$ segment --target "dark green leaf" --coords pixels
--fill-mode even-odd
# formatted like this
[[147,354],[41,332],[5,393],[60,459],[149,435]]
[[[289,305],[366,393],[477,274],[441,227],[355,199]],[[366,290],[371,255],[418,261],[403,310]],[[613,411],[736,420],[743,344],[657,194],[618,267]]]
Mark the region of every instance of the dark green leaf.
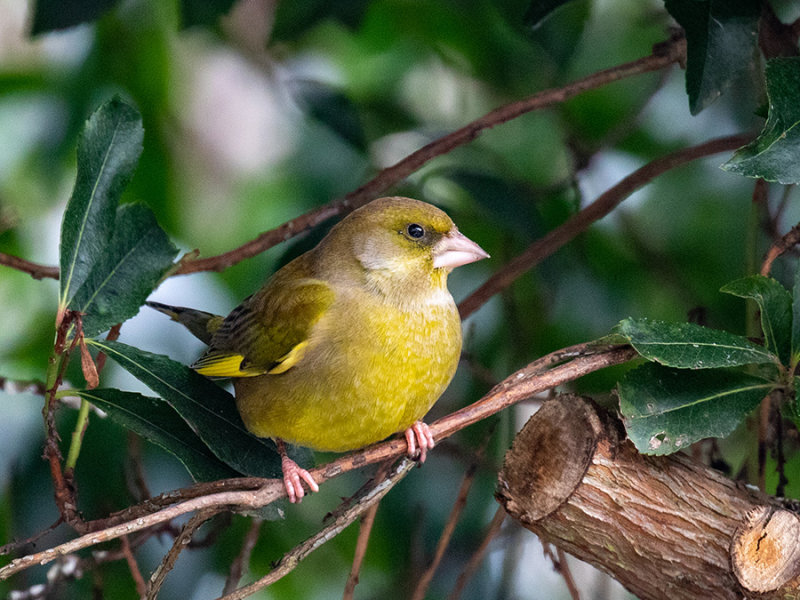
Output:
[[[579,0],[570,2],[549,15],[544,19],[540,19],[534,24],[532,18],[530,22],[534,28],[532,36],[553,59],[557,65],[563,68],[581,47],[580,42],[591,14],[591,3],[587,0]],[[529,23],[530,13],[526,17],[526,23]],[[566,4],[566,2],[558,2],[558,4]],[[533,15],[535,20],[538,15]]]
[[725,170],[750,177],[762,178],[768,181],[775,181],[785,184],[800,183],[800,104],[797,100],[800,95],[800,57],[771,59],[767,64],[766,79],[769,108],[768,118],[763,130],[753,142],[739,149],[729,161],[721,166]]
[[171,265],[177,251],[158,224],[149,208],[141,204],[128,204],[119,207],[113,236],[107,250],[101,254],[84,283],[75,293],[69,307],[83,313],[83,332],[88,337],[93,337],[116,323],[124,321],[134,315]]
[[[165,356],[153,354],[118,342],[91,340],[91,344],[98,348],[166,400],[197,432],[200,437],[220,460],[242,473],[252,476],[267,477],[278,477],[281,473],[280,459],[271,440],[256,437],[247,431],[236,409],[234,398],[227,392],[206,378]],[[308,463],[309,454],[294,457],[296,461]]]
[[528,9],[524,17],[525,24],[531,27],[536,28],[554,11],[561,6],[573,0],[532,0]]
[[693,371],[669,368],[653,363],[647,363],[627,373],[618,386],[620,407],[629,437],[641,452],[652,454],[668,454],[682,449],[703,438],[728,436],[745,416],[755,408],[772,387],[770,382],[740,372],[717,369]]
[[755,275],[736,280],[724,286],[720,291],[740,297],[755,300],[760,310],[761,324],[767,350],[779,356],[783,364],[789,364],[791,348],[792,316],[792,295],[780,283],[773,279],[759,275]]
[[161,399],[113,389],[79,390],[79,395],[107,413],[111,419],[170,452],[184,465],[196,481],[209,481],[240,476],[240,474],[218,460],[192,429],[186,424],[172,407]]
[[215,25],[219,17],[229,12],[234,3],[234,0],[181,0],[182,23],[183,27],[190,27],[198,25],[209,26]]
[[688,93],[691,114],[696,114],[716,100],[737,77],[747,72],[755,54],[756,48],[760,3],[756,0],[664,0],[667,10],[685,30],[687,42],[686,88]]
[[33,16],[32,32],[34,35],[54,30],[68,28],[79,24],[96,20],[116,4],[120,0],[37,0],[32,3],[35,8]]
[[646,319],[634,319],[630,318],[620,322],[613,331],[623,336],[641,355],[649,360],[658,362],[666,366],[685,369],[696,369],[730,367],[748,364],[776,362],[778,357],[743,337],[724,331],[717,330],[690,323],[671,323]]
[[140,113],[116,97],[100,107],[89,119],[78,143],[76,183],[65,211],[61,232],[60,271],[61,306],[68,305],[76,291],[85,281],[95,264],[102,256],[112,236],[117,205],[123,190],[132,176],[142,148],[143,132]]
[[319,82],[304,80],[294,81],[294,86],[298,101],[310,115],[356,148],[362,151],[366,150],[366,137],[357,111],[350,99],[341,92],[332,87]]

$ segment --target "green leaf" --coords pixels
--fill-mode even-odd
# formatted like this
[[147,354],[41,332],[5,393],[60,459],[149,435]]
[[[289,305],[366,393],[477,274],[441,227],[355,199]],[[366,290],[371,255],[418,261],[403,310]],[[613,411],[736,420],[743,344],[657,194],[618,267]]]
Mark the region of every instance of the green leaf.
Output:
[[768,61],[766,69],[766,82],[769,105],[768,118],[763,130],[754,141],[736,151],[733,157],[720,167],[725,170],[750,177],[760,178],[785,184],[800,183],[800,104],[797,100],[800,95],[800,56],[789,58],[776,58]]
[[561,6],[573,0],[532,0],[524,17],[525,24],[531,27],[536,28],[554,11]]
[[298,100],[308,114],[358,150],[365,151],[367,146],[365,134],[361,123],[359,114],[353,102],[344,94],[331,86],[319,82],[307,80],[299,80],[294,82],[294,90]]
[[123,190],[132,176],[142,148],[143,132],[141,117],[137,111],[117,97],[100,107],[89,119],[78,143],[76,183],[65,211],[61,232],[60,265],[60,306],[67,306],[78,288],[84,283],[97,261],[101,259],[112,236],[117,205]]
[[791,365],[793,366],[800,361],[800,263],[798,263],[795,272],[794,283],[792,293],[792,327],[791,340],[792,360]]
[[170,452],[186,467],[195,481],[211,481],[239,476],[239,473],[218,460],[197,435],[169,404],[160,399],[114,389],[79,390],[79,395],[107,413],[111,419]]
[[[271,440],[259,438],[247,431],[236,409],[234,398],[227,392],[209,380],[183,365],[164,356],[146,352],[119,342],[91,340],[90,343],[102,351],[167,401],[193,428],[218,458],[241,473],[252,476],[267,477],[279,477],[281,473],[280,459]],[[310,455],[303,451],[300,456],[292,455],[295,460],[309,464]]]
[[783,364],[789,365],[791,346],[792,318],[792,295],[777,280],[760,275],[753,275],[732,282],[724,286],[720,291],[740,297],[754,300],[759,307],[762,330],[764,335],[766,348],[774,354],[780,357]]
[[92,337],[135,314],[168,269],[172,266],[172,262],[178,251],[157,223],[154,216],[148,207],[137,203],[120,206],[118,210],[113,236],[106,251],[99,256],[88,277],[74,295],[69,307],[83,313],[83,329],[85,336]]
[[685,30],[687,41],[686,87],[689,98],[690,110],[694,116],[718,98],[737,77],[747,72],[755,56],[760,6],[758,0],[664,0],[667,10]]
[[208,26],[214,26],[219,18],[230,11],[234,3],[234,0],[181,0],[182,26],[186,28],[199,25]]
[[66,28],[96,20],[116,4],[120,0],[37,0],[31,4],[35,7],[33,17],[32,34],[38,34],[54,30]]
[[748,413],[752,411],[773,386],[770,382],[740,372],[717,369],[690,371],[665,367],[651,362],[628,372],[618,387],[620,406],[628,435],[640,452],[651,454],[667,454],[680,450],[701,439],[711,437],[724,437],[731,433]]
[[658,362],[666,366],[685,369],[697,369],[714,368],[774,362],[778,360],[776,355],[740,336],[724,331],[712,329],[689,323],[671,323],[646,319],[637,319],[629,318],[622,321],[615,327],[613,332],[623,336],[641,355],[649,360]]

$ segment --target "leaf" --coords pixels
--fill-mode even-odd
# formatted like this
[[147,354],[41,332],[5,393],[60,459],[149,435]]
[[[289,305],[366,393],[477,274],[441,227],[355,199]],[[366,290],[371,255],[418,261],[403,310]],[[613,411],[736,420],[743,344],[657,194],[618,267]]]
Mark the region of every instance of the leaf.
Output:
[[533,28],[540,26],[545,19],[559,7],[571,1],[572,0],[532,0],[524,17],[525,24]]
[[298,100],[308,114],[358,150],[365,151],[367,146],[365,134],[360,120],[360,116],[354,104],[344,93],[326,84],[309,80],[296,80],[293,87]]
[[750,177],[760,178],[785,184],[800,183],[800,104],[796,101],[800,93],[800,56],[789,58],[776,58],[768,61],[766,69],[766,83],[769,106],[768,118],[763,130],[754,141],[736,151],[733,157],[721,166],[724,170]]
[[[206,378],[165,356],[149,353],[119,342],[91,340],[90,343],[102,351],[167,401],[193,428],[218,458],[241,473],[252,476],[265,477],[278,477],[281,473],[281,464],[273,441],[256,437],[246,430],[236,409],[234,398],[227,392]],[[309,463],[310,455],[306,450],[292,456],[299,462]]]
[[759,307],[762,330],[765,338],[765,345],[768,350],[779,357],[784,364],[789,365],[792,325],[792,295],[777,280],[759,275],[753,275],[732,282],[722,287],[720,291],[740,297],[754,300]]
[[239,473],[218,460],[203,442],[170,405],[160,399],[114,389],[79,390],[80,397],[90,402],[107,413],[111,419],[171,453],[186,467],[195,481],[211,481],[239,476]]
[[229,12],[234,3],[234,0],[181,0],[182,26],[186,28],[199,25],[208,26],[213,26],[221,16]]
[[760,3],[756,0],[664,0],[667,10],[685,30],[687,41],[686,87],[689,98],[690,110],[693,116],[715,101],[736,78],[746,72],[753,60],[756,49]]
[[93,337],[117,323],[124,321],[134,315],[171,265],[178,251],[157,223],[149,207],[136,203],[119,206],[113,236],[106,251],[101,254],[84,283],[75,293],[68,307],[83,313],[83,329],[85,337]]
[[35,35],[53,30],[62,29],[93,21],[100,17],[120,0],[37,0],[31,4],[35,7],[33,17],[32,34]]
[[800,361],[800,263],[798,263],[795,272],[794,283],[792,293],[792,321],[791,344],[792,356],[791,367]]
[[724,331],[712,329],[689,323],[671,323],[646,319],[637,319],[629,318],[622,321],[615,327],[613,332],[623,336],[641,355],[649,360],[658,362],[666,366],[685,369],[698,369],[728,367],[743,365],[776,362],[778,357],[743,337]]
[[143,132],[140,114],[117,96],[98,109],[89,119],[78,143],[76,183],[65,211],[61,232],[60,265],[60,307],[67,306],[78,288],[84,283],[95,264],[103,255],[113,233],[116,210],[121,193],[132,176],[142,148]]
[[746,415],[754,409],[773,386],[770,382],[741,372],[718,369],[691,371],[665,367],[651,362],[628,372],[618,386],[620,405],[628,435],[640,452],[651,454],[668,454],[686,447],[698,440],[710,437],[724,437],[731,433]]

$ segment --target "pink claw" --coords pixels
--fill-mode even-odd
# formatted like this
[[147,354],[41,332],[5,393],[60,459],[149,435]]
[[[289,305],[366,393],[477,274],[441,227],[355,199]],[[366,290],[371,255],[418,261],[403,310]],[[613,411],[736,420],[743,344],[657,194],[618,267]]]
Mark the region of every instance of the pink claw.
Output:
[[424,463],[427,455],[427,451],[435,446],[434,438],[429,426],[425,423],[421,421],[416,421],[410,428],[405,431],[405,437],[408,445],[407,455],[412,458],[417,458],[420,463]]
[[291,503],[299,503],[305,495],[304,481],[312,492],[319,492],[319,487],[309,471],[300,467],[295,461],[288,457],[285,447],[285,443],[281,440],[275,440],[281,459],[284,485],[289,499]]

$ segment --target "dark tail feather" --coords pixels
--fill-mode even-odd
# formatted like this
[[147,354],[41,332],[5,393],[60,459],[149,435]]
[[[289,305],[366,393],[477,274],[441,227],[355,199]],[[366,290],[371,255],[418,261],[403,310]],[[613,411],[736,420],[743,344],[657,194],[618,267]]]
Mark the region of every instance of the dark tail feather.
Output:
[[210,344],[214,334],[218,330],[225,317],[194,309],[183,307],[172,306],[157,302],[147,300],[146,304],[150,307],[169,316],[171,319],[183,325],[196,337],[205,343]]

